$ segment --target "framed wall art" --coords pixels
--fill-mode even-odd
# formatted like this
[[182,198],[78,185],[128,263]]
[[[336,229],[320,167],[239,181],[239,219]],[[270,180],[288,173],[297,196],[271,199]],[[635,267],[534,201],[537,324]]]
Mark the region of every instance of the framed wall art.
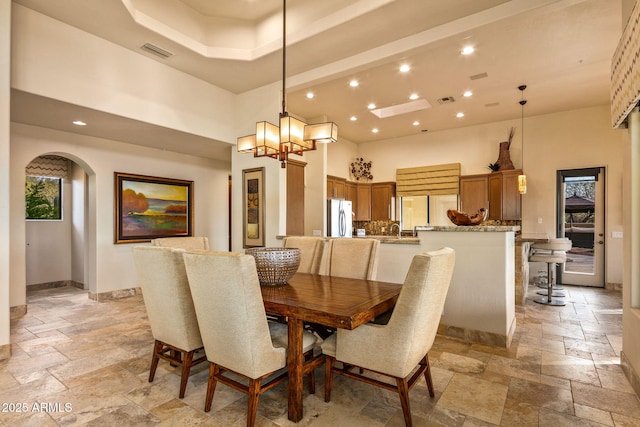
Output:
[[243,170],[243,248],[258,247],[263,247],[265,244],[264,223],[265,225],[264,179],[265,167]]
[[115,216],[114,244],[147,242],[155,238],[166,237],[193,236],[193,181],[146,176],[115,172]]

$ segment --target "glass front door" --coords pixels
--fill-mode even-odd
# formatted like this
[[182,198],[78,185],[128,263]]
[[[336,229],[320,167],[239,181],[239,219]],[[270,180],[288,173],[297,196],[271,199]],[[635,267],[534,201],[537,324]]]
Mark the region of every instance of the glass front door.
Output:
[[600,287],[604,287],[604,211],[603,207],[604,199],[604,168],[590,168],[558,171],[558,236],[568,237],[572,242],[572,248],[567,254],[567,262],[563,265],[559,275],[560,282],[565,284]]

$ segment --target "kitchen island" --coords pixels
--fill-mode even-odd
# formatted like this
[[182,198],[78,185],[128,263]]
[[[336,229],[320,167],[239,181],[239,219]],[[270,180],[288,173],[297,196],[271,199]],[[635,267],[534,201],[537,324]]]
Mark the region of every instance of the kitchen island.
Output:
[[427,230],[418,230],[419,245],[380,245],[380,258],[377,280],[402,283],[414,255],[446,246],[453,248],[456,253],[456,262],[439,329],[440,334],[461,339],[465,341],[492,345],[509,348],[515,329],[515,265],[514,260],[515,232],[519,230],[518,226],[452,226],[448,227],[431,227]]

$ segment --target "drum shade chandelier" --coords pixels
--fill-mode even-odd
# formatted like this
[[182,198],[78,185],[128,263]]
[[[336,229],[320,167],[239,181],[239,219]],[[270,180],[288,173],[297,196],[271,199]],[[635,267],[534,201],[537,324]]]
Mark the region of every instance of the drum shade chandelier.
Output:
[[279,115],[280,123],[279,127],[266,121],[256,122],[256,134],[239,137],[237,141],[237,151],[244,153],[253,153],[255,157],[269,157],[279,160],[282,168],[285,168],[290,152],[301,156],[306,151],[316,150],[316,143],[328,143],[337,141],[337,125],[332,122],[308,124],[289,115],[286,110],[286,89],[285,85],[286,71],[286,0],[283,0],[282,73],[282,110]]
[[524,98],[524,90],[526,89],[526,85],[522,85],[518,87],[522,94],[521,101],[518,102],[521,106],[521,142],[522,146],[521,153],[521,163],[523,171],[518,177],[518,190],[520,194],[526,194],[527,189],[526,176],[524,173],[524,107],[527,102]]

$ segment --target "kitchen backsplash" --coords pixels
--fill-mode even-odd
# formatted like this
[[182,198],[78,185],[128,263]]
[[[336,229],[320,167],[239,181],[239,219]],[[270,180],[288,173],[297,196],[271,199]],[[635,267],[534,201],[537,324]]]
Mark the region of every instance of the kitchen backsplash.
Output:
[[396,227],[393,227],[393,232],[391,229],[392,224],[398,224],[399,227],[399,221],[383,220],[379,220],[375,221],[354,221],[354,237],[356,234],[356,229],[365,229],[366,235],[397,235],[398,231]]

